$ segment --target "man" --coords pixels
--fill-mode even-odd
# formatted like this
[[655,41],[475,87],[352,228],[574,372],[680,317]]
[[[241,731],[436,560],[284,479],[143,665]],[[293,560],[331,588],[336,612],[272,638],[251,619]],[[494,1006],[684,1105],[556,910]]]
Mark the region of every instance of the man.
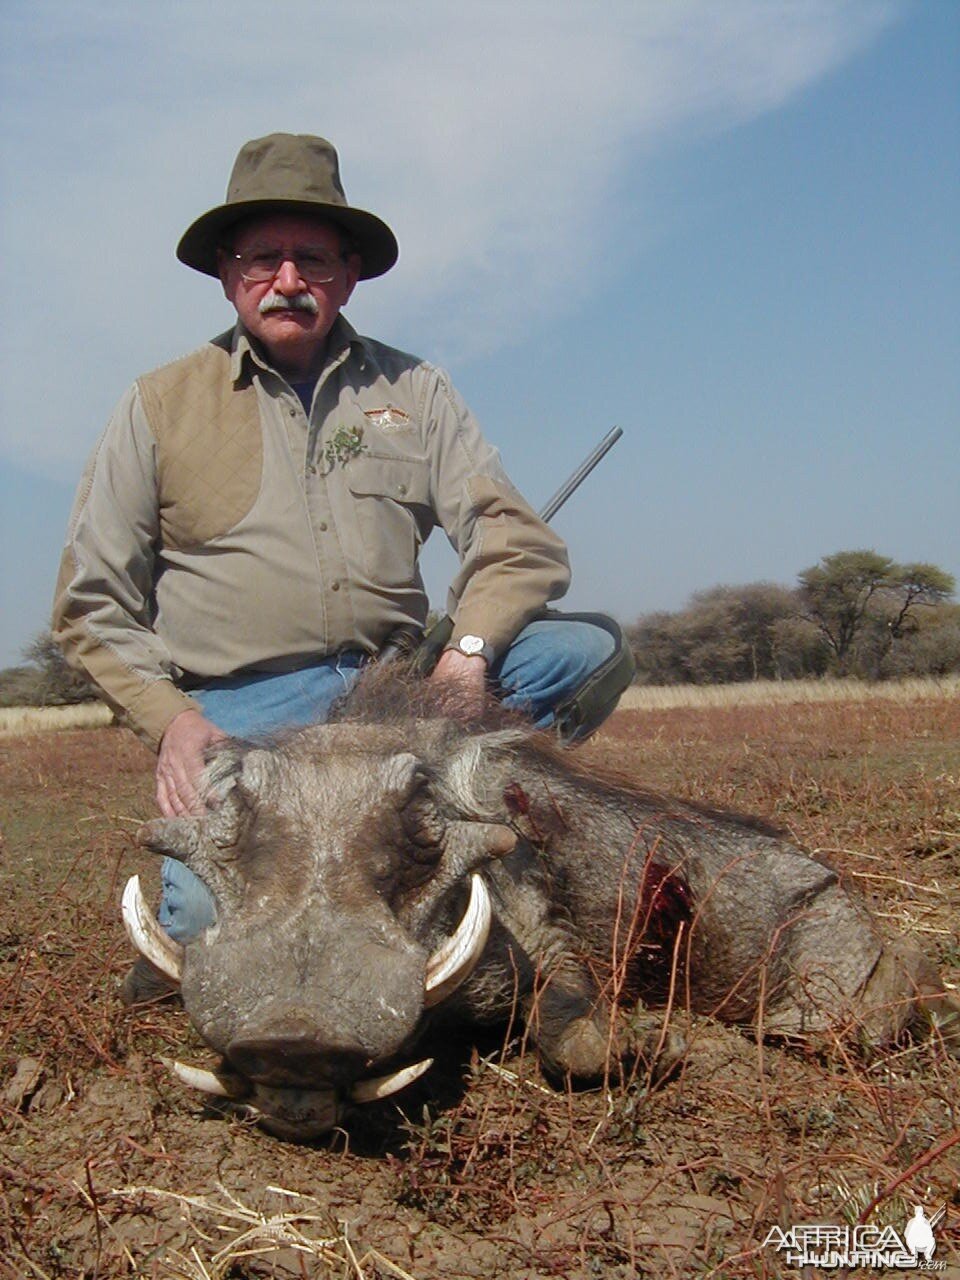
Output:
[[[457,682],[468,701],[487,685],[547,726],[559,705],[609,660],[615,644],[606,630],[585,623],[538,619],[548,601],[564,593],[570,576],[563,544],[519,496],[443,371],[356,333],[341,314],[358,281],[383,275],[399,256],[393,232],[377,217],[346,202],[334,147],[318,137],[277,134],[245,144],[237,157],[225,201],[192,223],[176,249],[182,263],[218,279],[237,316],[234,327],[190,355],[139,379],[122,399],[85,471],[68,531],[54,610],[54,633],[72,665],[85,672],[125,722],[158,751],[156,800],[167,817],[196,811],[204,752],[215,740],[320,720],[397,629],[422,629],[428,608],[416,559],[423,541],[438,523],[458,550],[462,566],[452,589],[453,634],[431,678]],[[161,923],[182,940],[209,922],[201,886],[180,864],[165,865]]]

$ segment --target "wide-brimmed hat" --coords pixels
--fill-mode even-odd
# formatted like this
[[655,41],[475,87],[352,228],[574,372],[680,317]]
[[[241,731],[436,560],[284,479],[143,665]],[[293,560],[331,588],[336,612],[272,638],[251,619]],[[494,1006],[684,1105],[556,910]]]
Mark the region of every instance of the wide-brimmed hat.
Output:
[[217,248],[227,227],[258,213],[277,212],[318,214],[343,229],[361,258],[360,280],[378,277],[388,271],[398,259],[398,247],[394,234],[382,220],[367,211],[349,206],[340,180],[337,150],[327,140],[315,136],[278,133],[248,142],[241,148],[231,173],[225,202],[201,216],[188,228],[177,246],[177,258],[188,266],[214,277],[219,276]]

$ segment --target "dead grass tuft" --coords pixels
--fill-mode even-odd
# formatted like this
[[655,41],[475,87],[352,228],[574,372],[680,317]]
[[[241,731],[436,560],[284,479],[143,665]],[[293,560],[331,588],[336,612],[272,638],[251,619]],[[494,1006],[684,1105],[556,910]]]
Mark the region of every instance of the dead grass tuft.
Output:
[[619,705],[622,710],[662,710],[679,707],[765,706],[783,704],[890,701],[899,702],[960,697],[960,676],[912,678],[883,682],[868,682],[852,679],[823,679],[799,681],[758,680],[753,682],[710,685],[631,686],[624,694]]
[[87,702],[75,705],[51,707],[22,707],[0,708],[0,737],[40,732],[98,728],[112,724],[113,715],[109,708],[101,702]]
[[[299,1260],[302,1274],[350,1276],[363,1280],[385,1274],[404,1280],[414,1280],[407,1271],[373,1248],[359,1254],[345,1223],[331,1224],[329,1210],[313,1197],[277,1186],[264,1187],[265,1194],[283,1205],[264,1212],[247,1205],[222,1184],[217,1184],[215,1193],[191,1194],[149,1186],[130,1186],[108,1194],[132,1210],[160,1202],[174,1205],[197,1239],[187,1250],[171,1249],[158,1258],[158,1276],[178,1280],[216,1280],[237,1274],[237,1267],[254,1259],[270,1259],[273,1265],[281,1262],[285,1253]],[[128,1259],[134,1267],[136,1262],[128,1253]]]

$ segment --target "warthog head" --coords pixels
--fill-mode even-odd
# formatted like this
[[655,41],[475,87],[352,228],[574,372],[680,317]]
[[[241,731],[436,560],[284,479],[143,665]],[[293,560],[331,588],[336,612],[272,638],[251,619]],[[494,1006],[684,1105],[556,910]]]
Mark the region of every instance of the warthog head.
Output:
[[486,944],[491,914],[487,890],[474,869],[512,849],[517,839],[509,827],[465,812],[450,780],[467,768],[463,736],[446,756],[443,721],[423,726],[427,750],[421,757],[404,748],[411,735],[369,725],[322,725],[266,747],[229,743],[213,757],[206,774],[208,808],[202,817],[153,820],[140,830],[140,844],[182,861],[209,887],[217,906],[217,922],[183,947],[167,937],[145,906],[136,876],[128,884],[123,910],[128,932],[140,952],[181,987],[185,1008],[204,1040],[224,1057],[218,1073],[173,1064],[181,1080],[239,1103],[277,1135],[305,1139],[332,1128],[348,1103],[373,1100],[401,1088],[427,1069],[429,1061],[406,1065],[428,1009],[447,998],[470,974]]

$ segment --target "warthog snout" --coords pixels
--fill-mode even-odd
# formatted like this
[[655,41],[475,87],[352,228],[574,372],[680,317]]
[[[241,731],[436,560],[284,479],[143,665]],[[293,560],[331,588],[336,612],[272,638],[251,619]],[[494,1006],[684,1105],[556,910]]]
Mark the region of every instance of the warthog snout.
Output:
[[348,1034],[334,1035],[322,1032],[315,1022],[305,1018],[290,1017],[274,1020],[261,1026],[249,1026],[227,1046],[226,1056],[235,1069],[251,1081],[275,1087],[300,1086],[309,1081],[314,1088],[343,1086],[361,1076],[370,1063],[370,1055],[359,1041]]

